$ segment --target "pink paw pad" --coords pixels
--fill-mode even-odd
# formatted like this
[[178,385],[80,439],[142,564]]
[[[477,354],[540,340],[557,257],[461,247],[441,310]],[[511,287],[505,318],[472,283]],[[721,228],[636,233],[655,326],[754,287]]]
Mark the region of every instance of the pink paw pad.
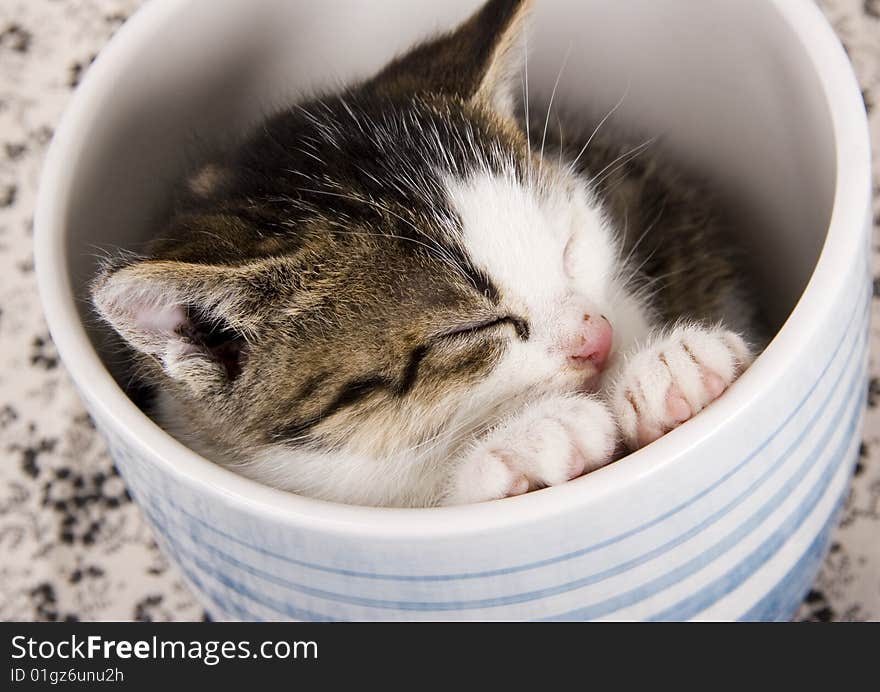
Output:
[[671,421],[678,423],[686,421],[693,415],[691,407],[680,391],[672,386],[667,394],[667,412]]
[[727,385],[723,379],[717,374],[707,369],[703,368],[702,371],[702,376],[706,391],[711,401],[719,397],[726,389]]

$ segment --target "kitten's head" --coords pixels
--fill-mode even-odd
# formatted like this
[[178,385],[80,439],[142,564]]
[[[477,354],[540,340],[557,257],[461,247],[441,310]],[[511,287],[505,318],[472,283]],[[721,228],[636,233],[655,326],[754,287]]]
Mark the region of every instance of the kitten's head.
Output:
[[583,183],[553,157],[540,158],[514,117],[523,53],[520,42],[526,4],[515,0],[492,0],[457,30],[421,45],[391,63],[377,77],[340,93],[298,105],[269,119],[230,156],[201,170],[191,181],[191,198],[161,232],[149,259],[123,262],[105,270],[92,286],[96,308],[139,354],[139,365],[157,387],[180,403],[191,429],[238,455],[268,445],[341,446],[368,455],[445,450],[534,396],[586,388],[603,367],[611,347],[611,324],[620,305],[617,250],[607,222]]

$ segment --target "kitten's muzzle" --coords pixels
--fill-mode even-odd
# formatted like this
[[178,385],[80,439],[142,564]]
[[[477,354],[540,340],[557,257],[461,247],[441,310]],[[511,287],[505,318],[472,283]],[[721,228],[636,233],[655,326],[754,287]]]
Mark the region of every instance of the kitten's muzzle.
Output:
[[613,338],[613,329],[610,323],[604,315],[584,314],[577,333],[566,345],[568,363],[578,370],[589,371],[593,374],[600,372],[604,369],[608,361],[612,346]]

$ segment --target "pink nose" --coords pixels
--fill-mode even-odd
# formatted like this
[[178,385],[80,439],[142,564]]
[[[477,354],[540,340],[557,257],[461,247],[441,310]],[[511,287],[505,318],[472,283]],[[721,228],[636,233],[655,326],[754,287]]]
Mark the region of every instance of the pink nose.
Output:
[[568,351],[569,361],[576,367],[583,369],[593,368],[598,371],[603,370],[607,362],[612,347],[613,331],[611,324],[604,316],[596,316],[585,314],[578,333],[570,345]]

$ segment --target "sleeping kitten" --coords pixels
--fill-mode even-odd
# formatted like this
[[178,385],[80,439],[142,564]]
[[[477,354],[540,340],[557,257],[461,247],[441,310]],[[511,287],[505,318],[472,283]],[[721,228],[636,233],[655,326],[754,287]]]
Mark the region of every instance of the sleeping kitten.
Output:
[[132,346],[136,366],[156,394],[154,416],[165,429],[205,456],[259,482],[317,498],[364,505],[425,506],[485,501],[563,482],[611,462],[620,444],[636,450],[695,415],[723,392],[752,359],[744,338],[754,321],[707,196],[698,187],[680,182],[645,152],[582,133],[571,153],[550,140],[530,144],[516,113],[525,2],[492,0],[455,31],[429,41],[393,61],[372,79],[334,95],[299,104],[270,118],[229,155],[195,174],[186,199],[142,260],[123,259],[104,269],[91,288],[97,312]]

